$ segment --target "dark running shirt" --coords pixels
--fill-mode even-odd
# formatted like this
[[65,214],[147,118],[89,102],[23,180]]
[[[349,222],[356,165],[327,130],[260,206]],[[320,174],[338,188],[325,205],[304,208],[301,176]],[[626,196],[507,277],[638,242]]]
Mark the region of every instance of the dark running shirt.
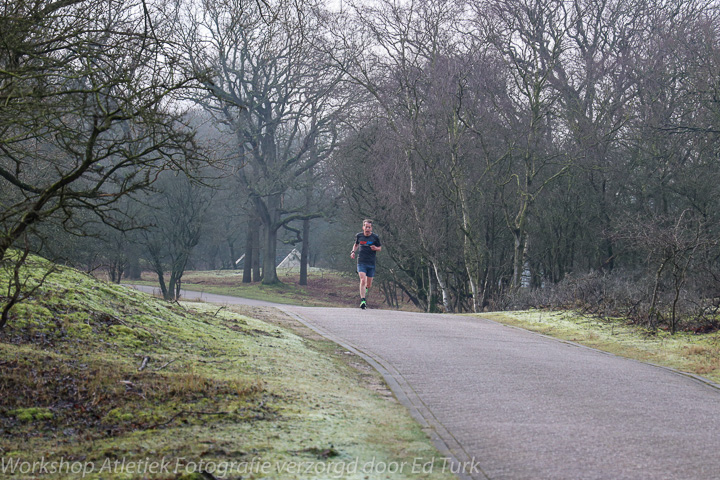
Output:
[[356,234],[355,245],[360,245],[357,259],[359,264],[371,265],[374,266],[376,262],[376,251],[374,251],[370,248],[371,244],[379,247],[382,246],[378,235],[373,233],[369,236],[365,236],[363,232]]

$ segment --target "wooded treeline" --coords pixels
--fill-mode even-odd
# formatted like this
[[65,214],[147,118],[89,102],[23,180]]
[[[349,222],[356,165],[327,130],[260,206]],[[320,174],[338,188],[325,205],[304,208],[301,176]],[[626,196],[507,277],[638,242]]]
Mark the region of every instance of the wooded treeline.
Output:
[[357,133],[345,143],[337,166],[352,206],[376,218],[394,262],[389,272],[423,308],[434,309],[433,294],[446,312],[548,305],[581,305],[612,314],[625,314],[654,325],[666,323],[675,330],[678,313],[713,323],[718,305],[718,174],[718,134],[720,130],[720,57],[718,4],[704,1],[608,1],[491,0],[480,2],[438,2],[380,3],[363,10],[349,39],[368,39],[348,74],[372,96],[365,122],[353,122]]
[[[362,217],[372,217],[384,244],[378,283],[391,304],[400,290],[423,310],[456,312],[536,306],[581,307],[606,315],[624,315],[653,326],[716,325],[720,280],[719,244],[720,20],[717,2],[692,0],[442,0],[341,2],[331,8],[314,0],[223,1],[175,0],[124,2],[89,0],[24,1],[3,3],[0,87],[1,262],[11,272],[18,270],[7,250],[38,251],[91,269],[103,264],[117,281],[131,270],[149,269],[170,282],[162,290],[172,299],[188,265],[232,269],[244,253],[245,281],[275,282],[277,257],[287,251],[282,242],[302,247],[305,267],[311,260],[340,269],[352,269],[346,252]],[[20,298],[23,283],[17,278],[2,295]]]

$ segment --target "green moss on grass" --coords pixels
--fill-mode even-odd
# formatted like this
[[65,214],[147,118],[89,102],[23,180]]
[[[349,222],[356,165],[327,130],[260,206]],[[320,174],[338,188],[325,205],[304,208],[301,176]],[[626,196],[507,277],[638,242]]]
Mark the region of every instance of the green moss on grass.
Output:
[[134,416],[132,413],[123,411],[121,408],[114,408],[107,413],[104,417],[103,420],[110,423],[123,422],[128,422],[133,420]]
[[152,335],[145,331],[139,328],[134,328],[124,325],[110,325],[108,328],[109,333],[116,341],[121,343],[125,346],[132,348],[139,348],[144,346],[151,341]]
[[31,303],[21,303],[15,306],[12,312],[13,319],[18,327],[23,327],[46,328],[47,325],[54,317],[53,313],[47,308],[36,303]]
[[49,409],[45,408],[32,407],[30,408],[24,408],[13,410],[9,412],[11,416],[15,416],[19,420],[23,422],[28,422],[49,420],[55,417]]

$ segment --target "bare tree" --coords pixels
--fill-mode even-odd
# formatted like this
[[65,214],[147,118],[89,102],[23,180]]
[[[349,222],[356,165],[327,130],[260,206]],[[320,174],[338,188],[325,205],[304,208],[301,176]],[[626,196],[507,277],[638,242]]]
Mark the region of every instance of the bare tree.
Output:
[[517,2],[498,0],[476,6],[478,30],[497,50],[507,64],[513,86],[509,93],[513,102],[511,110],[505,112],[509,128],[515,132],[505,154],[506,160],[499,165],[508,169],[502,184],[506,187],[504,206],[506,223],[514,239],[512,286],[518,289],[521,285],[531,241],[528,229],[528,221],[533,214],[536,200],[549,183],[565,173],[569,166],[568,158],[560,154],[554,143],[554,119],[559,98],[551,83],[551,76],[565,47],[567,28],[567,12],[564,2],[552,0],[530,0]]
[[[611,234],[621,217],[650,212],[680,223],[681,211],[702,216],[702,239],[718,233],[717,169],[711,166],[717,157],[717,100],[718,8],[712,1],[614,1],[604,2],[540,0],[516,1],[495,0],[467,4],[438,0],[423,0],[409,3],[381,2],[354,5],[351,28],[337,34],[354,60],[347,73],[369,98],[357,114],[336,165],[349,204],[361,214],[373,216],[399,252],[391,251],[393,275],[423,308],[430,308],[436,291],[443,292],[445,309],[458,308],[470,292],[474,310],[487,303],[489,291],[503,295],[505,285],[520,287],[527,271],[533,288],[561,280],[566,273],[591,268],[613,269],[617,260],[625,268],[639,268],[642,256],[635,248],[628,254],[627,241]],[[693,251],[692,260],[676,272],[691,272],[699,257],[716,266],[718,257],[713,243],[705,241]],[[472,26],[451,15],[457,5],[465,15],[469,4],[476,14]],[[506,231],[499,229],[498,215],[504,216]]]
[[[165,300],[174,300],[179,298],[182,279],[193,250],[198,244],[205,228],[207,227],[207,211],[211,205],[215,190],[190,179],[184,175],[176,175],[168,171],[161,178],[155,187],[157,191],[147,199],[148,209],[143,223],[148,226],[142,232],[142,242],[146,248],[149,262],[157,276]],[[165,272],[169,273],[168,283],[165,279]]]
[[[625,240],[631,246],[647,253],[649,268],[654,270],[653,282],[645,318],[651,328],[656,328],[660,319],[668,318],[671,333],[676,334],[678,327],[678,304],[683,289],[687,281],[699,250],[715,243],[714,239],[706,237],[702,222],[699,218],[694,218],[691,212],[686,210],[682,212],[677,220],[662,216],[644,215],[639,218],[632,218],[619,228],[618,238]],[[662,306],[661,293],[667,276],[670,280],[671,290],[669,305]]]
[[568,41],[550,76],[550,84],[558,92],[564,129],[571,140],[566,146],[573,154],[575,163],[585,174],[588,187],[586,192],[596,197],[597,212],[591,215],[597,218],[595,225],[599,257],[594,265],[612,270],[615,256],[612,240],[601,232],[612,229],[614,195],[617,191],[613,168],[618,162],[618,143],[630,118],[628,114],[637,88],[632,70],[634,62],[632,53],[640,47],[651,3],[620,0],[609,2],[598,2],[575,0],[568,7],[564,19]]
[[[231,130],[236,137],[237,175],[264,227],[265,239],[263,266],[263,284],[278,283],[276,269],[276,247],[279,230],[295,220],[320,216],[320,212],[304,212],[302,206],[294,208],[284,203],[284,197],[311,168],[325,158],[335,142],[334,121],[346,101],[336,94],[343,74],[332,68],[319,47],[328,41],[323,36],[323,22],[329,14],[323,11],[319,3],[279,0],[258,5],[203,4],[205,8],[201,13],[188,12],[190,25],[186,40],[187,54],[191,61],[215,64],[215,76],[206,84],[211,95],[201,100],[202,105]],[[309,155],[314,147],[318,155]]]
[[111,213],[115,201],[124,195],[139,191],[152,183],[158,170],[170,167],[182,167],[182,152],[192,140],[191,132],[183,127],[180,117],[168,107],[172,93],[193,86],[196,78],[175,61],[172,45],[163,39],[171,26],[154,17],[151,3],[147,1],[109,3],[97,0],[45,0],[33,1],[4,2],[0,26],[4,35],[0,50],[0,183],[0,262],[13,262],[7,252],[26,236],[37,237],[38,227],[52,220],[70,230],[83,228],[83,219],[74,217],[78,209],[90,210],[105,222],[112,223]]
[[[384,176],[379,171],[375,176],[394,193],[403,198],[385,198],[386,203],[400,207],[407,218],[412,219],[414,231],[409,236],[417,240],[412,249],[424,257],[441,293],[445,310],[453,310],[449,281],[451,263],[446,262],[445,250],[449,245],[444,234],[446,230],[431,221],[431,217],[438,213],[426,192],[431,190],[430,184],[442,168],[438,168],[438,149],[428,148],[431,142],[439,140],[446,150],[440,155],[449,154],[457,162],[457,149],[461,128],[452,105],[447,113],[451,124],[443,136],[437,132],[432,132],[432,140],[428,138],[428,104],[433,102],[433,96],[440,93],[440,82],[428,80],[427,72],[442,72],[454,63],[451,59],[456,53],[461,54],[461,45],[454,36],[462,22],[463,2],[448,0],[425,0],[408,4],[384,1],[369,5],[358,4],[353,6],[353,18],[338,35],[343,41],[343,50],[352,61],[344,66],[353,82],[362,88],[372,101],[362,113],[368,119],[378,115],[389,131],[379,133],[397,146],[385,151],[395,155],[393,176]],[[457,197],[467,207],[464,194],[464,182],[456,183],[454,188],[461,194]],[[375,217],[379,208],[376,203],[360,213]],[[406,177],[391,187],[387,180],[398,175]],[[450,84],[451,97],[457,86]]]

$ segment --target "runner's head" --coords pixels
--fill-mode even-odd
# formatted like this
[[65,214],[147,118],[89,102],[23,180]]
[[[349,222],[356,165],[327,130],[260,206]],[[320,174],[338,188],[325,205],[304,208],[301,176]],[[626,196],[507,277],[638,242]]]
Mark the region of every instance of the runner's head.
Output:
[[363,232],[365,236],[369,236],[372,232],[372,228],[373,224],[372,220],[366,218],[363,222]]

